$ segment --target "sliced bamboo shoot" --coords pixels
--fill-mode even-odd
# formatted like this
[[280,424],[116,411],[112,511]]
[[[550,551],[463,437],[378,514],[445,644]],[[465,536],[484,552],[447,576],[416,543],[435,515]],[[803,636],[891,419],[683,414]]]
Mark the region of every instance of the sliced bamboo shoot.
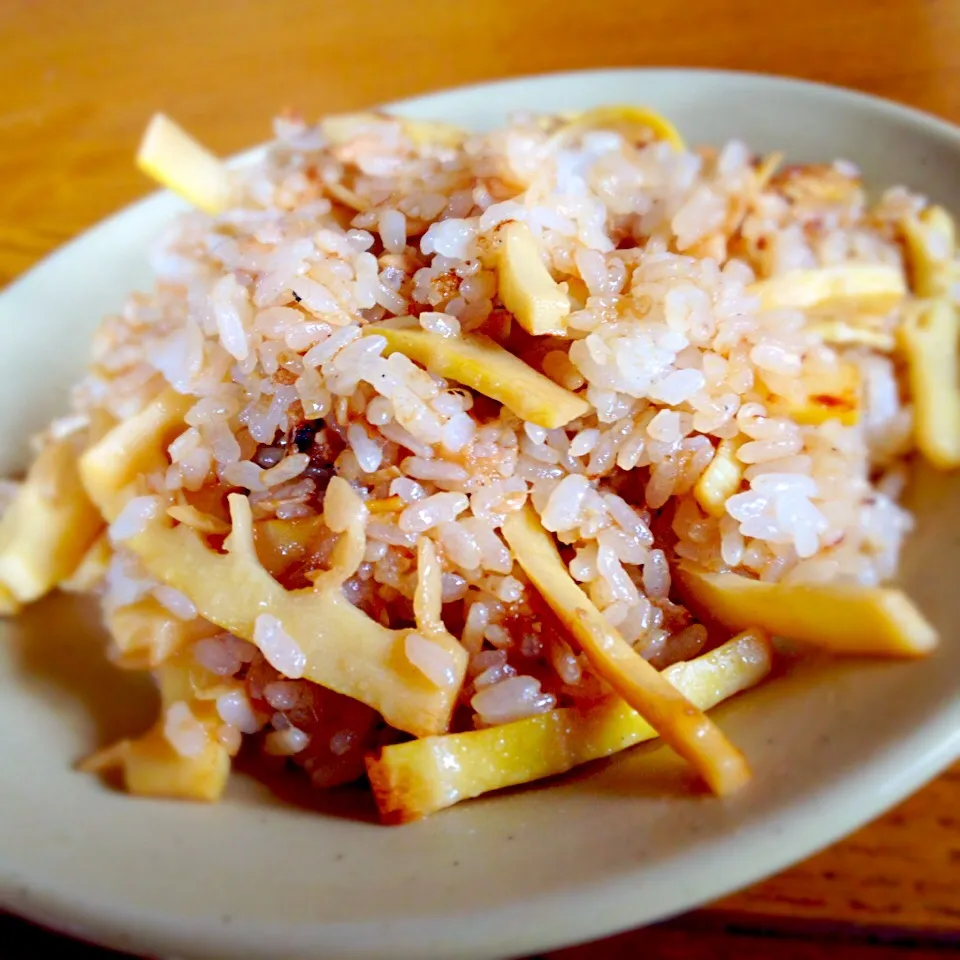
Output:
[[160,112],[152,118],[143,136],[136,158],[137,165],[144,173],[176,193],[193,205],[210,214],[217,214],[229,205],[231,193],[229,174],[225,165],[176,123]]
[[22,607],[10,590],[0,583],[0,616],[11,616],[16,615],[21,612]]
[[71,575],[59,584],[61,590],[76,593],[87,593],[93,591],[103,580],[107,572],[112,555],[112,549],[108,535],[105,531],[94,542],[87,551]]
[[69,439],[48,443],[32,465],[26,478],[0,520],[0,585],[19,603],[28,603],[40,598],[72,574],[103,527],[104,522],[81,485],[77,464],[77,452]]
[[730,440],[724,440],[719,443],[713,459],[698,480],[694,488],[694,497],[705,512],[715,517],[722,517],[725,513],[725,506],[728,499],[740,490],[744,473],[744,465],[736,458],[737,442]]
[[737,790],[750,779],[750,771],[745,759],[716,726],[631,647],[607,621],[569,574],[549,533],[544,529],[530,505],[507,516],[502,527],[503,533],[517,561],[554,612],[571,631],[596,671],[639,713],[656,729],[660,736],[698,771],[717,794],[724,795]]
[[733,631],[756,625],[772,634],[806,642],[839,654],[914,657],[929,653],[938,643],[937,633],[905,594],[899,589],[827,584],[798,584],[763,582],[731,573],[711,573],[687,564],[681,564],[676,571],[675,581],[685,602],[704,619],[718,622]]
[[[191,668],[188,662],[175,661],[163,665],[156,672],[161,694],[161,716],[152,728],[136,739],[125,739],[92,755],[80,764],[80,770],[99,773],[118,768],[122,771],[125,789],[134,795],[215,802],[220,798],[228,780],[231,766],[230,754],[216,737],[221,724],[214,701],[194,698],[188,674]],[[187,731],[184,743],[170,730],[176,725],[186,725]],[[179,744],[179,751],[171,738]]]
[[158,580],[183,592],[193,601],[202,617],[240,637],[258,643],[258,617],[269,613],[293,643],[303,678],[366,703],[378,710],[391,725],[417,736],[446,732],[466,666],[466,651],[449,633],[445,638],[453,675],[451,683],[441,689],[432,684],[405,658],[405,642],[410,629],[388,630],[349,602],[337,584],[287,592],[261,566],[254,549],[249,501],[241,495],[229,496],[233,526],[225,555],[212,550],[189,527],[167,527],[162,518],[125,543],[137,554],[147,571]]
[[941,206],[927,207],[918,217],[907,218],[903,223],[903,230],[906,243],[907,258],[914,293],[921,297],[949,297],[953,286],[960,280],[960,268],[956,262],[956,232],[953,218]]
[[446,337],[424,331],[415,322],[404,324],[371,326],[364,333],[384,336],[387,341],[387,353],[400,352],[435,374],[459,382],[502,404],[522,419],[548,429],[560,427],[590,411],[590,404],[578,395],[561,387],[489,338],[476,334],[459,337]]
[[120,508],[112,503],[116,496],[138,477],[158,469],[165,469],[169,462],[166,456],[166,446],[185,429],[184,417],[194,401],[170,389],[159,395],[141,411],[116,425],[100,441],[89,448],[82,456],[79,465],[81,478],[89,496],[108,519],[113,519]]
[[650,109],[632,105],[612,105],[597,108],[573,115],[567,124],[560,128],[554,136],[558,142],[566,143],[575,137],[592,130],[613,130],[623,132],[630,138],[641,132],[652,134],[652,139],[666,141],[678,151],[682,152],[686,149],[683,139],[673,124],[660,114]]
[[541,259],[537,243],[526,223],[516,221],[505,224],[499,231],[500,244],[497,261],[499,295],[504,305],[516,318],[519,324],[530,334],[536,336],[565,334],[567,326],[566,319],[571,310],[570,300],[567,294],[552,277]]
[[839,420],[845,426],[853,426],[859,421],[861,402],[861,378],[860,369],[855,363],[841,362],[832,373],[821,374],[810,378],[810,392],[795,398],[777,397],[769,403],[770,412],[787,416],[800,425],[818,425],[833,419]]
[[219,632],[219,628],[199,618],[187,621],[176,618],[151,596],[107,612],[105,618],[106,625],[114,641],[116,652],[113,658],[116,663],[126,669],[151,669],[157,667],[188,644],[203,637],[212,636]]
[[[367,769],[383,822],[388,823],[408,822],[491,791],[560,774],[589,761],[614,754],[658,735],[648,722],[618,696],[589,709],[561,708],[538,716],[482,730],[422,739],[386,747],[367,759]],[[770,670],[773,649],[763,631],[746,631],[713,651],[688,662],[677,663],[663,671],[662,677],[702,711],[760,682]]]
[[886,331],[842,320],[818,320],[806,327],[817,334],[823,342],[839,347],[856,346],[864,346],[885,353],[892,352],[896,344],[894,336]]
[[804,310],[823,307],[856,304],[859,308],[880,311],[891,309],[904,298],[907,292],[903,273],[896,267],[874,264],[844,264],[812,269],[798,269],[755,283],[748,288],[748,292],[759,297],[762,310],[788,309]]
[[960,466],[960,373],[957,354],[960,323],[956,306],[944,298],[922,304],[907,316],[898,331],[907,362],[909,385],[915,408],[914,427],[917,446],[929,462],[939,469],[950,470]]

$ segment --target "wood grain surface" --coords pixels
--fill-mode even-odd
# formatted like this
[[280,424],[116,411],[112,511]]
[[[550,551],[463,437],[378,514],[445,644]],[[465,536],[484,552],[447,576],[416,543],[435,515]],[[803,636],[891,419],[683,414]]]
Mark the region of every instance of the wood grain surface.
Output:
[[[832,82],[885,96],[960,122],[960,3],[955,0],[684,0],[580,2],[576,0],[415,0],[391,4],[377,0],[176,0],[0,0],[0,286],[85,228],[152,188],[130,161],[145,120],[155,109],[166,109],[217,151],[230,152],[265,139],[270,115],[285,104],[309,114],[360,107],[446,86],[526,73],[599,66],[671,65],[740,68]],[[625,958],[641,950],[649,957],[812,957],[830,954],[856,957],[927,956],[960,944],[960,766],[869,827],[791,870],[677,922],[603,943],[605,955]],[[584,960],[597,947],[555,952],[553,960]],[[107,955],[62,945],[52,949],[60,957]],[[38,932],[35,946],[50,943]]]

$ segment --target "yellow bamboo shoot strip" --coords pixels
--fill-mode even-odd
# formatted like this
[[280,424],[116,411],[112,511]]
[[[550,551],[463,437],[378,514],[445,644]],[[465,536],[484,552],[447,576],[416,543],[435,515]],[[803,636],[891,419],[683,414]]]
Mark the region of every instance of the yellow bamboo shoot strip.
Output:
[[166,447],[185,429],[184,416],[195,401],[168,389],[159,395],[140,412],[120,422],[84,453],[79,464],[80,474],[84,487],[107,521],[112,522],[124,504],[122,494],[131,483],[141,476],[167,466]]
[[[123,543],[136,554],[152,577],[187,594],[203,618],[254,643],[258,617],[270,613],[300,650],[305,678],[373,706],[395,727],[418,736],[446,732],[466,666],[466,651],[449,633],[430,636],[448,654],[452,683],[436,687],[405,656],[405,642],[411,630],[388,630],[351,604],[342,592],[337,570],[325,571],[314,587],[288,592],[267,573],[256,555],[250,501],[236,493],[229,498],[232,527],[223,555],[209,547],[198,532],[183,524],[174,527],[165,513],[160,513],[140,532]],[[163,462],[165,446],[176,433],[177,410],[182,409],[176,395],[164,394],[135,416],[118,425],[83,456],[81,471],[88,490],[108,521],[115,519],[129,496],[126,487],[143,467]],[[334,552],[334,558],[355,554],[359,530],[344,530]],[[334,481],[327,495],[334,492],[347,481]]]
[[951,288],[960,278],[960,270],[955,260],[956,250],[956,230],[952,217],[942,207],[934,206],[926,209],[917,217],[907,218],[902,224],[914,293],[921,297],[945,297],[950,295]]
[[773,152],[765,157],[756,168],[755,173],[756,183],[756,187],[761,191],[765,190],[779,167],[783,161],[784,155],[780,152]]
[[12,616],[20,613],[22,607],[11,592],[4,586],[0,583],[0,616]]
[[603,130],[624,131],[629,135],[631,131],[645,130],[653,134],[653,139],[666,141],[680,153],[686,149],[683,139],[673,124],[660,114],[650,109],[632,105],[611,105],[597,108],[573,115],[568,123],[561,127],[554,136],[559,143],[567,143],[574,137],[592,130]]
[[815,333],[825,343],[841,347],[862,345],[886,353],[892,352],[896,345],[894,336],[884,330],[855,325],[844,320],[832,319],[830,320],[819,320],[807,325],[807,329]]
[[103,521],[81,484],[77,468],[77,452],[69,439],[49,443],[36,459],[0,522],[0,585],[3,595],[10,598],[5,605],[12,613],[16,606],[37,600],[72,574],[103,527]]
[[708,573],[689,564],[680,564],[675,581],[685,601],[695,612],[732,630],[756,626],[772,634],[807,642],[835,653],[858,655],[917,656],[929,653],[938,643],[937,633],[902,590],[851,585],[768,583],[729,573]]
[[126,669],[149,669],[158,667],[171,656],[198,639],[217,634],[220,628],[200,618],[185,621],[172,616],[154,597],[146,597],[136,602],[107,611],[105,621],[115,645],[114,662]]
[[732,440],[722,440],[718,446],[713,459],[698,480],[694,488],[694,496],[698,504],[711,516],[724,517],[726,501],[740,490],[743,479],[745,466],[737,459],[736,454],[739,444]]
[[446,337],[425,331],[414,321],[367,327],[365,334],[383,336],[387,341],[386,354],[400,352],[436,375],[456,381],[502,404],[523,419],[548,429],[560,427],[590,411],[590,404],[578,395],[561,387],[491,339],[479,334],[471,334],[460,337]]
[[[623,700],[615,696],[587,710],[564,708],[515,722],[481,730],[424,739],[389,746],[367,759],[367,769],[383,822],[404,823],[487,792],[556,775],[597,758],[606,757],[657,736],[655,729]],[[706,710],[761,681],[771,669],[772,648],[763,631],[746,631],[713,651],[688,662],[677,663],[663,671],[662,677],[699,709]]]
[[152,117],[144,134],[137,153],[136,162],[141,171],[179,195],[193,205],[211,214],[219,213],[229,205],[231,190],[228,170],[220,160],[174,122],[160,112]]
[[196,716],[197,721],[209,730],[207,739],[197,756],[181,756],[163,736],[163,720],[159,721],[148,733],[126,746],[120,745],[120,762],[123,769],[125,790],[134,795],[215,802],[219,800],[226,786],[231,767],[230,755],[226,748],[214,739],[212,729],[216,721],[209,715],[215,712],[213,705],[203,705],[202,716]]
[[497,265],[499,295],[504,305],[516,318],[521,327],[533,336],[566,334],[568,316],[571,311],[570,297],[553,278],[541,259],[537,242],[526,223],[515,221],[503,225],[499,232],[500,245],[498,250]]
[[216,535],[226,535],[230,530],[229,524],[215,516],[204,512],[190,505],[179,504],[169,507],[166,512],[168,516],[185,525],[193,528],[202,533]]
[[943,298],[922,304],[905,318],[898,332],[907,363],[910,390],[915,406],[914,432],[920,452],[937,468],[947,470],[960,466],[960,375],[957,352],[960,321],[956,306]]
[[544,529],[530,505],[522,510],[508,515],[502,527],[503,533],[517,561],[554,612],[571,631],[597,673],[605,679],[621,697],[653,726],[662,738],[700,773],[715,793],[725,795],[743,786],[750,778],[749,768],[744,757],[705,714],[691,703],[619,635],[571,577],[557,550],[552,536]]
[[779,397],[770,401],[769,410],[773,413],[783,413],[799,425],[818,425],[835,418],[846,426],[853,426],[859,421],[862,389],[860,369],[855,363],[841,362],[833,373],[821,373],[805,396],[790,399]]
[[69,577],[60,582],[59,588],[67,592],[78,593],[90,593],[102,582],[107,573],[112,555],[112,549],[107,532],[105,530],[92,544]]
[[233,526],[227,554],[218,554],[207,546],[195,532],[183,526],[173,528],[156,520],[142,533],[126,541],[152,576],[186,594],[195,604],[201,616],[240,637],[255,643],[257,618],[263,613],[273,615],[296,644],[304,661],[302,677],[374,707],[393,726],[418,736],[446,731],[466,665],[466,651],[448,634],[444,647],[450,660],[455,682],[442,688],[432,684],[405,656],[405,642],[410,630],[388,630],[349,602],[337,584],[287,592],[261,566],[254,549],[249,501],[239,494],[229,498]]
[[[222,723],[214,701],[196,697],[190,675],[197,666],[187,661],[171,661],[160,666],[156,672],[159,683],[162,704],[160,718],[146,733],[135,739],[124,739],[94,754],[79,765],[84,772],[99,773],[120,767],[126,790],[135,795],[215,802],[221,797],[230,773],[230,754],[215,736]],[[178,752],[167,735],[167,725],[176,723],[186,726],[189,747],[186,753]]]
[[748,288],[748,292],[759,297],[762,309],[809,309],[826,306],[855,304],[878,311],[890,309],[902,300],[907,292],[903,274],[898,268],[885,265],[869,264],[844,264],[812,269],[798,269],[755,283]]

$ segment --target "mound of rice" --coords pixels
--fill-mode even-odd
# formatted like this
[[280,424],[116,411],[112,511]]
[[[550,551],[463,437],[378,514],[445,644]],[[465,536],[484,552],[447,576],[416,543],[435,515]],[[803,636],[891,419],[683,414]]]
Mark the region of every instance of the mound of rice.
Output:
[[[187,505],[224,520],[227,493],[247,495],[257,531],[311,530],[305,547],[274,559],[271,571],[286,588],[304,587],[329,561],[335,533],[323,522],[325,493],[333,476],[344,478],[369,505],[362,562],[343,588],[350,601],[385,626],[413,624],[417,543],[429,537],[442,563],[443,621],[470,657],[452,729],[483,727],[599,700],[608,689],[515,564],[499,530],[505,516],[530,502],[559,544],[570,573],[627,641],[658,668],[695,655],[715,640],[671,593],[671,565],[678,559],[767,581],[880,583],[893,576],[911,517],[899,505],[913,418],[890,350],[828,341],[816,312],[761,308],[751,284],[789,271],[854,262],[903,266],[899,223],[923,209],[924,200],[898,187],[869,203],[857,169],[848,162],[773,169],[741,143],[683,152],[662,141],[631,142],[615,129],[595,129],[564,139],[560,119],[517,115],[502,129],[453,141],[416,137],[400,120],[371,114],[334,131],[287,114],[276,122],[276,140],[261,163],[232,172],[233,201],[220,214],[189,213],[171,225],[154,256],[156,289],[133,297],[96,332],[90,374],[74,391],[71,417],[53,426],[54,435],[97,431],[140,412],[165,387],[192,398],[185,431],[169,446],[169,468],[145,478],[144,490],[112,525],[109,568],[98,590],[108,617],[150,596],[180,623],[200,620],[189,597],[152,579],[124,543],[155,510]],[[243,736],[256,737],[269,754],[292,757],[321,788],[362,776],[364,754],[398,736],[372,708],[300,678],[296,648],[275,618],[262,616],[254,643],[199,625],[191,657],[214,676],[239,681],[217,697],[220,742],[235,754]],[[434,375],[363,328],[404,315],[443,338],[483,332],[590,405],[590,413],[557,429],[539,427],[462,385]],[[499,298],[495,256],[503,224],[525,222],[572,305],[566,336],[532,337],[520,329]],[[788,412],[843,364],[856,365],[861,386],[857,422],[804,422]],[[693,489],[725,440],[744,471],[737,489],[716,512],[704,510]],[[428,676],[443,682],[445,666],[432,643],[413,634],[406,655]],[[195,718],[170,710],[164,728],[168,740],[185,756],[195,749]],[[890,310],[869,319],[877,335],[889,335],[898,319]]]

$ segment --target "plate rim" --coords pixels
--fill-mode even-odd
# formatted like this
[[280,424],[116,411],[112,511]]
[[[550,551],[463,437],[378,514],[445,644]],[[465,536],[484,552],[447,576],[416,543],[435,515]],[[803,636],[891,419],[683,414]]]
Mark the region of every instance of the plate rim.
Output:
[[[901,801],[960,757],[960,683],[953,697],[934,707],[914,727],[877,748],[857,766],[833,776],[823,787],[798,794],[793,801],[755,819],[737,833],[740,842],[755,849],[766,841],[769,851],[761,858],[727,860],[723,871],[689,870],[694,879],[679,895],[658,894],[651,900],[637,897],[642,865],[562,891],[534,894],[517,903],[447,915],[425,914],[382,923],[360,922],[300,924],[275,930],[258,926],[258,938],[285,933],[281,951],[289,957],[312,957],[321,942],[337,956],[374,957],[387,941],[411,944],[427,923],[434,929],[425,951],[422,944],[409,956],[439,956],[455,942],[462,957],[487,957],[505,947],[510,956],[567,946],[671,917],[773,874],[837,841]],[[225,949],[250,957],[249,930],[226,928],[214,918],[190,919],[171,936],[171,918],[122,905],[109,913],[36,890],[0,890],[0,906],[46,927],[118,950],[160,950],[163,956],[222,956]],[[430,100],[483,90],[493,93],[519,83],[550,84],[566,79],[616,77],[697,76],[701,82],[735,80],[845,100],[853,106],[922,127],[952,142],[960,156],[960,127],[934,114],[879,96],[823,82],[758,72],[698,67],[587,67],[466,83],[382,104],[375,108],[400,113],[429,106]],[[118,220],[141,216],[156,205],[174,206],[171,193],[161,189],[131,203],[94,224],[50,253],[0,290],[2,299],[14,294]],[[709,857],[713,848],[729,842],[731,834],[724,832],[671,861],[677,864]],[[232,155],[230,162],[246,162],[264,150],[264,143]],[[816,810],[820,803],[832,803],[829,829],[824,829]],[[460,925],[465,915],[485,922],[464,928]]]

